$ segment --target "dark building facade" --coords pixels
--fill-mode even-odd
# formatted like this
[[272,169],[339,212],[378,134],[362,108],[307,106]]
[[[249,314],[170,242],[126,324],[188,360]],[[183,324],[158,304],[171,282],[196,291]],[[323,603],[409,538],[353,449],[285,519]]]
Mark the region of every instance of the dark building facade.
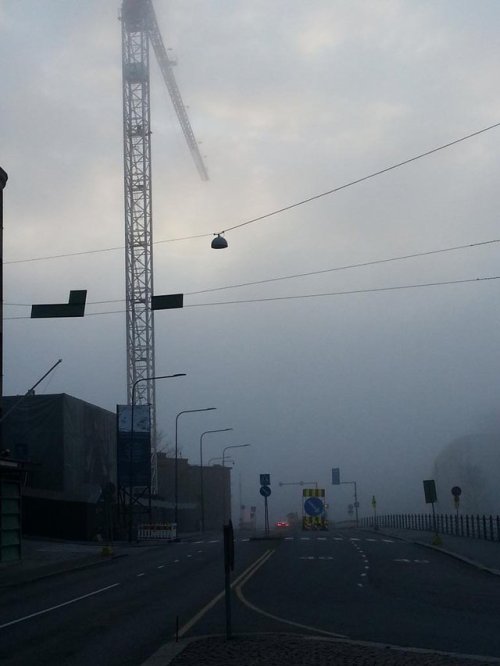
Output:
[[23,521],[23,533],[29,535],[68,538],[93,538],[101,532],[99,503],[103,486],[110,482],[116,484],[116,417],[114,413],[66,394],[27,396],[21,400],[19,396],[3,398],[3,413],[7,415],[3,423],[3,443],[14,459],[31,462],[31,470],[22,489]]

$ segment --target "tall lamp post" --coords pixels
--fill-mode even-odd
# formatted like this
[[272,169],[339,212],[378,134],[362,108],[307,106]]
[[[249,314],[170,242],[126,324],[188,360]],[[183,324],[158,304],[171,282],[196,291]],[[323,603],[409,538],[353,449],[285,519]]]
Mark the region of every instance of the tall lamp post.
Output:
[[201,532],[204,532],[205,525],[204,522],[204,502],[203,479],[203,458],[202,451],[203,437],[208,434],[213,433],[217,433],[221,432],[232,431],[234,428],[225,428],[223,429],[219,429],[206,431],[201,434],[200,439],[200,504]]
[[[2,415],[3,387],[3,191],[8,179],[8,175],[0,166],[0,418]],[[0,422],[0,452],[3,448],[2,426]]]
[[[131,420],[130,435],[129,458],[129,538],[129,542],[132,542],[133,520],[133,456],[134,434],[134,420],[135,394],[136,388],[139,383],[143,381],[154,381],[162,379],[174,378],[186,376],[186,373],[174,373],[176,374],[159,376],[143,377],[138,379],[132,384],[131,401]],[[150,503],[151,501],[151,488],[150,490]]]
[[[223,449],[222,463],[222,467],[225,467],[225,452],[230,449],[241,448],[252,446],[249,444],[245,444],[241,445],[232,445],[228,446]],[[224,482],[223,487],[223,522],[225,522],[226,508],[226,485]],[[230,513],[231,516],[231,510]]]
[[175,451],[174,474],[174,521],[177,526],[178,520],[178,419],[182,414],[202,412],[208,411],[212,411],[216,409],[214,406],[209,408],[194,409],[188,410],[184,410],[178,413],[176,417],[175,428]]

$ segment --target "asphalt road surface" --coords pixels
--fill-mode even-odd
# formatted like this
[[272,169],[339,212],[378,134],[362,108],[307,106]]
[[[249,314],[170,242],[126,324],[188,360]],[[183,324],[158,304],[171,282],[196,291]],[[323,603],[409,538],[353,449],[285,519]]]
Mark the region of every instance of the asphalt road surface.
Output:
[[[281,540],[252,540],[237,538],[235,546],[236,568],[233,574],[232,625],[234,633],[273,632],[292,633],[347,637],[351,639],[459,653],[500,657],[500,579],[435,551],[363,530],[336,530],[325,533],[283,532]],[[92,568],[53,577],[3,591],[0,603],[0,663],[7,665],[140,665],[164,643],[174,640],[177,619],[180,638],[225,633],[223,551],[220,534],[190,541],[140,549],[137,553]]]
[[[235,587],[235,600],[233,604],[233,626],[235,632],[272,631],[308,633],[450,652],[500,657],[500,578],[473,568],[436,551],[363,530],[339,530],[326,533],[292,533],[277,544],[268,543],[269,554],[252,575]],[[222,608],[216,606],[189,632],[190,636],[216,633],[222,622]]]
[[[207,604],[224,589],[223,549],[221,535],[215,535],[189,541],[139,549],[133,554],[95,567],[48,578],[2,591],[0,602],[0,664],[8,666],[34,664],[38,666],[61,664],[72,666],[126,665],[137,666],[175,635],[177,616],[181,630]],[[262,543],[238,539],[236,543],[237,563],[236,576],[261,555],[265,548]],[[218,626],[219,634],[225,626]]]

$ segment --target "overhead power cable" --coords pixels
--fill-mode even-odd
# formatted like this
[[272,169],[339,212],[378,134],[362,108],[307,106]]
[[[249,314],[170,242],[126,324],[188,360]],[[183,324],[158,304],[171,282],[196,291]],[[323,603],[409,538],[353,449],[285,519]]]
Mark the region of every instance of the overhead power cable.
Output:
[[[153,245],[197,239],[210,237],[240,228],[292,209],[313,201],[330,195],[386,173],[448,148],[496,128],[500,127],[499,122],[417,155],[352,181],[267,213],[226,228],[222,231],[214,233],[206,233],[154,241]],[[21,259],[4,261],[4,265],[51,260],[69,257],[124,250],[126,246],[115,246],[113,247],[66,253]]]
[[[499,243],[500,239],[493,239],[491,240],[444,248],[426,251],[382,259],[363,262],[307,272],[252,281],[188,292],[184,292],[184,296],[191,296],[195,295],[264,284],[287,280],[324,274],[334,272],[382,264],[444,253]],[[97,305],[126,302],[124,298],[98,301],[91,301],[86,304],[90,305]],[[27,303],[4,302],[4,306],[21,307],[31,307],[31,304]]]
[[190,292],[185,292],[185,296],[192,295],[196,295],[236,288],[246,287],[298,278],[318,275],[357,268],[365,267],[433,255],[492,244],[500,242],[500,238],[487,241],[457,246],[411,254],[377,260],[369,261],[329,268],[320,270],[282,276],[255,281],[240,283]]
[[[399,285],[388,287],[372,288],[331,292],[324,292],[308,294],[261,298],[204,303],[188,304],[184,304],[183,308],[205,307],[266,302],[293,300],[324,297],[329,297],[397,291],[402,290],[454,285],[460,285],[470,283],[475,283],[499,280],[500,276],[488,276],[484,277],[466,279],[403,285]],[[124,314],[125,310],[110,311],[93,313],[86,313],[84,317],[116,314]],[[30,316],[16,316],[14,317],[5,317],[4,320],[30,319]]]

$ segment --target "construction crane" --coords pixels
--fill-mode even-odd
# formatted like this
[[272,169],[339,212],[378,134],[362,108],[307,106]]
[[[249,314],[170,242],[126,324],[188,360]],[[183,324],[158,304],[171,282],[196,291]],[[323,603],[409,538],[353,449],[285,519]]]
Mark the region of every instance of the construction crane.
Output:
[[156,416],[155,383],[150,378],[155,376],[154,314],[150,307],[153,287],[151,167],[150,67],[149,44],[152,46],[187,143],[201,178],[208,181],[208,175],[189,121],[172,69],[175,62],[169,58],[159,28],[153,5],[151,0],[123,0],[121,9],[124,163],[126,284],[127,389],[128,404],[132,404],[134,383],[136,385],[135,404],[149,404],[151,408],[151,436],[152,440],[151,475],[151,492],[157,492],[156,433]]

